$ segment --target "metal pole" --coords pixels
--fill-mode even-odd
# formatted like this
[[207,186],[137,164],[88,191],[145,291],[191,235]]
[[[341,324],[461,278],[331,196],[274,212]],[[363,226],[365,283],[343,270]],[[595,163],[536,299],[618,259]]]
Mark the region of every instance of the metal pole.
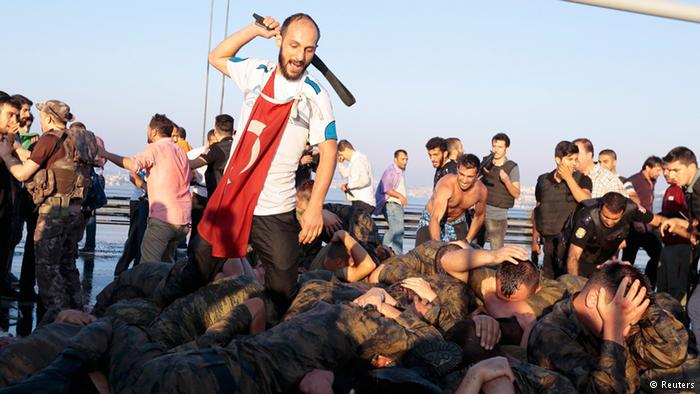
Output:
[[668,0],[563,0],[570,2],[583,4],[637,13],[691,22],[700,23],[700,6],[696,5],[685,4]]
[[[221,89],[221,99],[220,103],[219,114],[223,113],[224,96],[225,84],[225,76],[222,72]],[[228,36],[229,14],[230,4],[230,0],[227,0],[226,17],[225,22],[225,26],[224,41]]]
[[[207,132],[206,127],[207,119],[208,97],[208,90],[210,70],[210,65],[207,59],[205,86],[204,111],[203,119],[202,140],[202,144],[205,145],[207,141],[206,140],[206,134]],[[214,6],[214,0],[211,0],[210,9],[209,33],[208,44],[208,49],[207,54],[211,53],[212,37]]]

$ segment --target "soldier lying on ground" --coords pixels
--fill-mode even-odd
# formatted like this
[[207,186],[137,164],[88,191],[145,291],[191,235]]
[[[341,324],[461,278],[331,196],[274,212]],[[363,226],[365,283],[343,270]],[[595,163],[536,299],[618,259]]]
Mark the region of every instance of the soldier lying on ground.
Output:
[[506,261],[496,269],[485,267],[470,271],[469,285],[476,296],[483,304],[477,312],[484,312],[495,318],[515,317],[523,331],[521,346],[526,347],[530,331],[536,320],[567,294],[564,286],[556,281],[542,277],[537,267],[530,260],[522,260],[516,265]]
[[48,367],[24,382],[0,391],[8,393],[30,393],[41,387],[44,392],[65,392],[75,376],[106,355],[110,392],[137,389],[141,392],[164,392],[181,390],[184,381],[189,388],[204,392],[287,392],[294,389],[306,373],[314,369],[334,370],[357,358],[367,361],[396,360],[406,351],[421,342],[442,339],[437,330],[421,319],[431,308],[430,304],[416,296],[411,307],[401,312],[395,308],[397,301],[376,289],[360,297],[353,302],[332,304],[320,302],[308,311],[255,336],[231,341],[225,348],[216,346],[206,349],[166,353],[158,344],[153,342],[142,328],[127,324],[117,319],[101,319],[85,327],[67,349]]
[[687,358],[688,334],[683,324],[668,314],[654,302],[652,290],[647,278],[630,264],[606,264],[594,272],[580,292],[558,303],[550,313],[542,318],[533,328],[528,346],[528,361],[566,375],[580,392],[634,392],[640,388],[640,372],[650,369],[662,369],[679,367]]
[[401,256],[395,256],[388,259],[370,274],[370,283],[380,283],[392,284],[411,276],[426,275],[431,275],[444,272],[464,283],[468,283],[469,271],[483,266],[494,265],[507,261],[517,264],[517,259],[527,260],[527,253],[523,248],[512,246],[507,246],[493,251],[473,248],[461,242],[453,242],[448,244],[442,241],[429,241]]
[[339,230],[334,233],[329,244],[323,247],[317,256],[314,258],[309,267],[310,271],[321,269],[327,270],[333,272],[335,277],[347,282],[354,282],[359,281],[365,278],[376,268],[377,264],[362,244],[356,240],[346,230]]

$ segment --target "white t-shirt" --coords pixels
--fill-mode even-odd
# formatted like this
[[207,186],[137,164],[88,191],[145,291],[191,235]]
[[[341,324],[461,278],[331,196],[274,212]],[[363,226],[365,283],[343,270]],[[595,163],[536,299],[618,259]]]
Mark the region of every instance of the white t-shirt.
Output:
[[[205,172],[207,168],[206,165],[200,167],[193,171],[193,178],[192,183],[189,190],[200,196],[205,198],[208,197],[205,178]],[[202,154],[206,152],[209,146],[201,146],[203,147],[194,148],[187,152],[187,158],[190,160],[194,160]]]
[[[329,94],[314,77],[306,72],[299,80],[293,81],[286,80],[282,75],[277,75],[274,81],[274,99],[285,100],[300,96],[296,118],[290,118],[284,131],[277,151],[272,162],[253,215],[264,216],[289,212],[295,209],[295,173],[307,141],[312,145],[316,145],[327,140],[337,139],[336,128]],[[276,64],[265,60],[251,58],[247,59],[232,57],[227,66],[230,77],[244,94],[239,125],[243,126],[234,139],[230,153],[232,155],[240,138],[244,133],[253,106],[268,79],[274,71]]]

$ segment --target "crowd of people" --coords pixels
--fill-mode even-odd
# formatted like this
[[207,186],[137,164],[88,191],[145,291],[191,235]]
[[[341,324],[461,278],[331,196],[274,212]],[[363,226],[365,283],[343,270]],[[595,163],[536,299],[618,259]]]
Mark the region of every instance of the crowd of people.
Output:
[[[37,104],[42,134],[31,133],[33,103],[23,96],[0,93],[0,274],[3,296],[37,299],[43,310],[38,328],[27,337],[0,337],[0,393],[71,392],[384,392],[530,393],[696,391],[700,384],[700,364],[695,339],[700,333],[700,291],[695,291],[700,182],[696,155],[687,147],[675,147],[662,158],[649,156],[638,173],[624,179],[617,174],[615,151],[601,150],[596,164],[591,140],[560,141],[554,149],[554,169],[537,177],[531,256],[525,248],[507,245],[508,213],[521,193],[520,168],[507,154],[512,141],[504,132],[492,136],[491,154],[482,158],[466,152],[459,138],[430,138],[424,146],[435,170],[432,195],[421,214],[414,247],[405,251],[404,211],[409,201],[406,174],[408,151],[399,148],[377,183],[369,159],[348,140],[338,138],[329,94],[307,70],[321,35],[317,23],[307,14],[294,14],[280,24],[269,16],[227,37],[208,56],[211,65],[233,80],[244,95],[237,133],[232,115],[217,115],[205,147],[191,148],[184,130],[165,115],[155,113],[146,126],[147,146],[133,157],[115,154],[74,117],[68,104],[56,99]],[[100,174],[106,160],[128,171],[133,185],[128,236],[111,281],[88,312],[75,263],[80,239],[105,198]],[[280,48],[277,62],[240,57],[239,50],[256,37],[275,38]],[[10,286],[9,266],[25,221],[28,233],[18,295]],[[325,201],[337,166],[348,205]],[[669,184],[660,213],[653,213],[654,183],[663,174]],[[651,257],[643,273],[633,265],[640,247]],[[374,219],[384,216],[388,227],[381,236]],[[178,261],[175,250],[186,242],[187,258]],[[86,241],[86,253],[96,245]]]

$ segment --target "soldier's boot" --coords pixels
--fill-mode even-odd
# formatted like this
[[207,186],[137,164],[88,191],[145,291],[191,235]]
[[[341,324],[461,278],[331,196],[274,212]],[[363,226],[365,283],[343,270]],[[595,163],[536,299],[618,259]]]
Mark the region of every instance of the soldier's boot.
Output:
[[407,352],[402,358],[400,364],[403,366],[420,370],[427,372],[426,377],[438,378],[447,374],[459,367],[462,361],[463,352],[458,345],[452,342],[436,341],[430,341],[418,345]]

